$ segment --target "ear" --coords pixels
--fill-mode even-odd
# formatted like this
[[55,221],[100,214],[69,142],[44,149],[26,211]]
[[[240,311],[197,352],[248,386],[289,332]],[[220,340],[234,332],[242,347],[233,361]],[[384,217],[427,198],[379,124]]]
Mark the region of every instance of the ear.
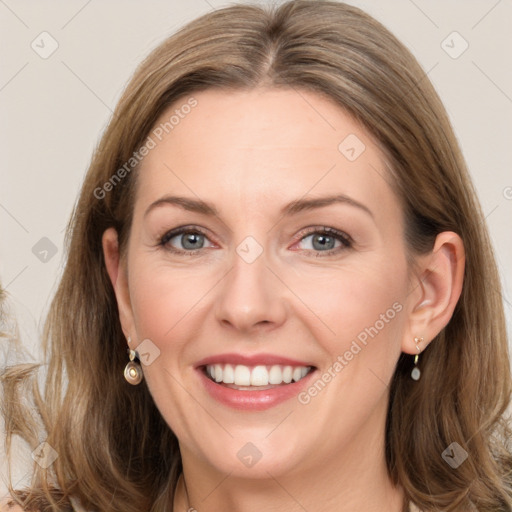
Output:
[[410,294],[411,301],[410,303],[408,324],[402,344],[402,351],[409,354],[417,354],[418,352],[414,338],[423,338],[423,342],[417,343],[422,352],[426,347],[448,323],[452,316],[462,290],[465,262],[465,254],[463,242],[459,235],[453,232],[443,232],[437,236],[432,252],[418,259],[419,269],[413,282],[413,290]]
[[121,258],[119,250],[118,237],[116,230],[113,228],[109,228],[103,233],[102,240],[103,251],[106,268],[116,295],[120,320],[123,331],[126,337],[131,337],[135,339],[135,332],[129,291],[126,264],[125,260]]

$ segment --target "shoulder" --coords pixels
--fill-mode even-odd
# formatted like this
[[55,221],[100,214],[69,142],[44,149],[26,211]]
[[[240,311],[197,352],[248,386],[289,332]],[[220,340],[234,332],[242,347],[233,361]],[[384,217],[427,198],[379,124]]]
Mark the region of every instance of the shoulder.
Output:
[[[40,496],[32,499],[30,506],[26,509],[16,503],[10,494],[3,497],[0,496],[0,512],[39,512],[42,510],[50,510],[51,506],[45,498]],[[71,498],[68,503],[59,508],[62,512],[88,512],[79,507],[76,506],[75,500]]]
[[[22,508],[18,505],[13,502],[11,498],[7,497],[0,501],[0,512],[24,512]],[[8,504],[11,503],[11,505]]]

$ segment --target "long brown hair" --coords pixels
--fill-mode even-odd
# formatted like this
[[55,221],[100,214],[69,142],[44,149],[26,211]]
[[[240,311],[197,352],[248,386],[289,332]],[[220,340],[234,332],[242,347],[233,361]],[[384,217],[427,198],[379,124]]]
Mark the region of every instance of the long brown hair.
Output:
[[[173,491],[182,466],[176,437],[159,414],[145,384],[131,388],[122,377],[127,360],[126,343],[119,322],[115,297],[105,268],[101,243],[102,233],[111,226],[118,230],[122,252],[129,237],[137,169],[125,165],[145,142],[158,117],[172,104],[189,102],[195,92],[207,89],[250,89],[261,86],[313,91],[331,99],[356,119],[380,142],[402,203],[407,225],[405,234],[411,257],[431,250],[436,234],[447,230],[459,233],[465,245],[467,259],[462,294],[449,324],[426,349],[421,360],[422,380],[410,385],[411,356],[401,355],[392,382],[386,433],[386,456],[391,481],[404,487],[406,499],[426,510],[459,510],[501,511],[512,509],[512,461],[503,436],[508,435],[504,414],[511,395],[511,378],[500,282],[485,223],[459,148],[441,101],[414,57],[385,27],[357,8],[336,2],[298,0],[267,8],[251,5],[235,5],[200,17],[163,42],[141,64],[123,94],[90,165],[67,234],[67,263],[47,320],[44,345],[49,364],[44,396],[34,395],[43,428],[58,457],[47,470],[34,464],[34,482],[19,501],[27,506],[47,500],[53,510],[66,510],[63,502],[75,497],[89,510],[129,512],[172,510]],[[31,371],[9,367],[3,375],[7,435],[20,434],[33,444],[40,441],[16,402]],[[455,471],[446,463],[441,454],[454,441],[470,455]]]

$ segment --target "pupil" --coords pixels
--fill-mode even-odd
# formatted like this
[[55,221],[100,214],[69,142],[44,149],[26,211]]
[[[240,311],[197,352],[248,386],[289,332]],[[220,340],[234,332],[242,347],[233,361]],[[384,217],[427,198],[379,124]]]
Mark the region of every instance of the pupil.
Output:
[[183,247],[189,249],[196,249],[198,245],[194,245],[202,235],[200,235],[192,233],[184,234],[184,238]]
[[[322,235],[316,235],[313,239],[313,245],[316,249],[320,248],[321,249],[329,249],[334,248],[333,246],[334,238],[330,236]],[[317,242],[321,245],[319,247],[315,247],[315,242]]]

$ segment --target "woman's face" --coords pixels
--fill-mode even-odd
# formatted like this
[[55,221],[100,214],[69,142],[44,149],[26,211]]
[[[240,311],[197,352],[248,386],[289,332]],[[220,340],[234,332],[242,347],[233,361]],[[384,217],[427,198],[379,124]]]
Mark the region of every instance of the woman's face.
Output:
[[407,316],[416,293],[410,294],[402,212],[379,151],[368,132],[331,101],[308,91],[260,89],[247,92],[206,91],[194,95],[196,106],[182,109],[189,97],[177,102],[156,123],[141,167],[129,244],[119,269],[116,288],[124,331],[140,349],[146,383],[161,413],[179,439],[185,467],[196,463],[209,470],[258,477],[310,470],[325,471],[349,457],[367,461],[366,454],[382,450],[390,380],[405,339],[410,336]]

